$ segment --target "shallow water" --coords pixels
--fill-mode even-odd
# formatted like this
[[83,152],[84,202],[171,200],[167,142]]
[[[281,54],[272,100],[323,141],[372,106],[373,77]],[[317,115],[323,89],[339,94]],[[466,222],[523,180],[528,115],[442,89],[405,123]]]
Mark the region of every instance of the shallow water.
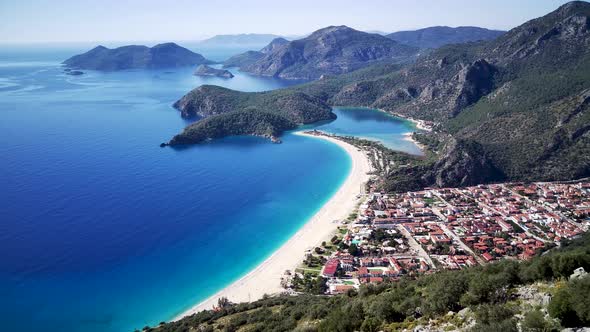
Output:
[[412,122],[391,115],[379,110],[366,108],[340,107],[334,108],[334,113],[338,116],[338,120],[318,126],[316,129],[335,134],[345,136],[354,136],[380,142],[386,147],[391,149],[398,150],[417,155],[423,155],[419,147],[407,139],[404,135],[418,130]]

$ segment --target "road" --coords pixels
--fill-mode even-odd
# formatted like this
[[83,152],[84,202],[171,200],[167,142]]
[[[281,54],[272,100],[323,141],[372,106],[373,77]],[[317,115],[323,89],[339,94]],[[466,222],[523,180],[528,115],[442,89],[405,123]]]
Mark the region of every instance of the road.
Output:
[[397,225],[397,229],[408,239],[408,243],[413,250],[418,253],[419,253],[419,256],[425,259],[431,267],[435,268],[435,265],[431,258],[420,244],[418,244],[408,231],[401,225]]

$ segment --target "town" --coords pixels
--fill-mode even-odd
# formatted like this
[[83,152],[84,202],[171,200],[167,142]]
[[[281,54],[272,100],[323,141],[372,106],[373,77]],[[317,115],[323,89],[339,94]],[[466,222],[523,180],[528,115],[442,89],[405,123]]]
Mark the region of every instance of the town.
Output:
[[[302,266],[293,273],[287,270],[282,285],[290,291],[304,291],[331,294],[341,294],[357,288],[362,284],[398,280],[402,277],[426,274],[445,269],[452,270],[489,263],[503,259],[526,260],[588,230],[590,226],[590,182],[583,181],[571,183],[514,183],[483,185],[461,188],[426,189],[422,191],[388,195],[377,193],[371,193],[364,196],[357,212],[341,223],[336,234],[330,241],[308,251]],[[315,280],[322,280],[321,291]]]

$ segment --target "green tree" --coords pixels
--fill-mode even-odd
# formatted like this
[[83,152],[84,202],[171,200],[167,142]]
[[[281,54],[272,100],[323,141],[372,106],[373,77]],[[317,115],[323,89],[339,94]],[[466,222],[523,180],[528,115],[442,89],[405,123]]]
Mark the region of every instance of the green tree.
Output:
[[539,310],[531,310],[525,314],[524,318],[521,324],[521,330],[524,332],[547,332],[556,331],[557,327],[549,321],[545,319],[545,315]]
[[378,332],[381,325],[381,322],[377,319],[373,317],[366,317],[361,326],[361,331],[366,332]]
[[462,307],[459,303],[462,296],[467,290],[467,276],[464,274],[457,275],[451,272],[443,272],[439,274],[432,276],[432,281],[428,286],[426,293],[425,310],[432,313],[445,313],[451,310],[456,311]]
[[497,331],[508,332],[516,332],[518,331],[515,319],[513,318],[514,312],[503,305],[491,304],[484,304],[477,307],[475,311],[476,323],[472,330],[474,332],[493,332]]
[[568,327],[572,327],[587,326],[590,322],[590,277],[585,277],[585,278],[570,281],[556,292],[548,307],[549,312],[552,317],[558,318],[563,326]]
[[348,251],[352,256],[356,256],[360,255],[361,251],[360,250],[356,244],[353,243],[349,246]]

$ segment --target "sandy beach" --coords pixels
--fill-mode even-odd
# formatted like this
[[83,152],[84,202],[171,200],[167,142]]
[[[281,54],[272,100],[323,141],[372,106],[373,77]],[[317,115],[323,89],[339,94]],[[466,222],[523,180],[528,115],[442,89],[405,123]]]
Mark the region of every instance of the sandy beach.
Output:
[[293,270],[303,261],[306,250],[318,245],[324,240],[329,239],[336,229],[337,225],[334,221],[346,218],[354,209],[359,200],[357,196],[363,183],[367,182],[370,176],[366,173],[371,171],[370,163],[364,152],[349,144],[331,137],[309,135],[298,131],[296,134],[327,140],[343,148],[350,156],[352,160],[351,170],[346,180],[328,202],[291,238],[260,265],[243,277],[199,304],[179,315],[174,320],[208,309],[212,309],[220,297],[226,297],[233,302],[243,302],[252,301],[262,298],[264,294],[275,294],[283,291],[280,285],[281,278],[286,270]]
[[414,132],[408,132],[404,134],[403,133],[404,139],[405,140],[411,142],[417,146],[421,151],[423,155],[426,149],[424,145],[419,142],[415,140],[413,136]]
[[425,131],[432,131],[432,129],[431,125],[428,125],[426,121],[422,120],[415,119],[407,116],[402,115],[398,113],[394,113],[388,112],[382,109],[377,109],[379,110],[386,113],[391,114],[396,117],[407,120],[407,121],[411,122],[415,125],[417,129]]

